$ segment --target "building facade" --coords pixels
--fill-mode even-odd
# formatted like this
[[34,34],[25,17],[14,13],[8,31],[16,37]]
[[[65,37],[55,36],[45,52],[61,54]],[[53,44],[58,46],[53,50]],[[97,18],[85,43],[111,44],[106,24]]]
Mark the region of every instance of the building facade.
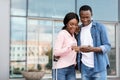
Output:
[[[52,75],[51,77],[52,69],[52,50],[54,46],[54,41],[58,32],[59,32],[63,25],[62,20],[66,13],[71,12],[75,12],[78,14],[80,6],[87,4],[91,6],[93,10],[93,19],[98,21],[106,25],[108,32],[108,34],[112,48],[109,54],[110,64],[111,64],[111,68],[108,72],[108,79],[115,80],[117,77],[119,80],[120,74],[120,68],[119,70],[120,64],[120,36],[119,38],[120,30],[120,0],[101,0],[103,1],[95,0],[57,0],[59,1],[53,0],[0,0],[0,11],[1,9],[0,19],[1,23],[0,24],[0,29],[1,35],[0,33],[1,39],[0,44],[0,59],[1,57],[0,63],[1,61],[0,68],[0,80],[24,80],[23,76],[21,75],[21,71],[28,70],[36,69],[41,71],[45,71],[46,73],[44,77],[43,76],[43,80],[52,80]],[[81,78],[80,77],[80,73],[78,71],[77,74],[77,79]]]

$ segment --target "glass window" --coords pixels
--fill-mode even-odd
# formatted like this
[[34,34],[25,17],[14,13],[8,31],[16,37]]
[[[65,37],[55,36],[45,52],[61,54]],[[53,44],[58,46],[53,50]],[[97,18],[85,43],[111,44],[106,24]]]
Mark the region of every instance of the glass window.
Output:
[[55,42],[55,40],[57,36],[57,34],[58,34],[60,30],[62,30],[63,25],[64,26],[62,21],[55,21],[54,24],[54,38],[53,36],[54,40],[53,42]]
[[93,18],[96,20],[113,21],[118,21],[118,0],[77,0],[77,12],[79,15],[79,9],[82,5],[86,5],[86,4],[91,6],[93,10]]
[[11,15],[24,16],[26,16],[26,7],[27,3],[26,5],[26,0],[11,0]]
[[[26,18],[16,17],[11,17],[11,40],[18,41],[25,41],[26,39]],[[17,45],[17,47],[18,47],[18,46]]]
[[106,26],[108,31],[108,35],[111,45],[111,49],[110,53],[108,53],[109,58],[110,62],[110,69],[108,71],[108,75],[112,75],[113,76],[117,75],[117,74],[116,67],[117,69],[116,62],[117,64],[116,58],[117,54],[116,53],[116,46],[115,42],[116,44],[115,37],[116,39],[115,35],[116,37],[115,32],[115,27],[116,29],[115,23],[105,23]]
[[68,12],[72,12],[70,11],[75,12],[75,1],[74,0],[68,1],[70,0],[56,0],[58,1],[54,0],[29,0],[28,7],[28,16],[35,16],[40,17],[38,16],[43,17],[48,17],[52,18],[50,17],[63,18],[64,17],[64,13],[65,14]]
[[15,78],[22,77],[21,72],[22,71],[26,70],[25,69],[25,62],[13,61],[11,61],[10,64],[10,78]]
[[48,73],[49,74],[51,75],[52,63],[52,39],[53,35],[52,37],[53,31],[53,22],[48,20],[37,20],[29,19],[28,22],[27,37],[27,48],[28,46],[27,53],[27,68],[28,72],[30,70],[34,70],[45,71],[46,74],[45,75],[46,77]]
[[[82,4],[89,4],[93,9],[93,18],[96,20],[102,20],[107,21],[111,20],[116,21],[118,17],[117,16],[118,14],[116,10],[118,9],[117,6],[117,0],[114,0],[114,2],[111,0],[104,1],[80,0],[33,0],[11,0],[11,23],[10,48],[10,78],[14,78],[23,77],[20,72],[26,70],[30,70],[35,69],[46,72],[45,77],[45,78],[51,78],[52,60],[52,50],[54,43],[55,40],[58,33],[62,28],[63,26],[63,22],[59,19],[63,19],[66,13],[71,12],[75,12],[75,9],[77,9],[77,13],[78,13],[79,9]],[[115,24],[113,23],[109,22],[107,23],[103,23],[107,26],[108,34],[112,48],[109,54],[108,53],[110,60],[111,68],[108,72],[108,75],[112,75],[113,76],[117,75],[116,69],[117,65],[116,67],[117,58],[116,60],[117,53],[116,55],[115,29]],[[75,1],[77,1],[77,5],[75,5]],[[77,78],[79,73],[77,70]],[[110,7],[111,9],[107,9]],[[107,14],[109,11],[109,15]],[[114,12],[116,12],[117,13],[112,13]],[[111,4],[114,3],[116,4]],[[107,7],[105,6],[108,5]],[[102,16],[97,16],[100,15]]]
[[[22,67],[25,67],[25,64],[26,56],[20,56],[23,54],[25,55],[26,51],[27,50],[23,50],[20,48],[26,47],[26,42],[25,44],[26,38],[26,19],[25,18],[15,17],[11,17],[11,42],[10,46],[11,44],[10,48],[12,49],[10,53],[11,57],[10,55],[10,61],[11,65],[10,63],[11,66],[10,73],[11,71],[10,75],[11,79],[13,77],[20,77],[20,68],[19,67],[21,66],[16,66],[16,64],[17,64],[21,63],[19,64],[23,66]],[[16,71],[17,68],[19,71],[19,73],[15,72],[14,73],[14,69]],[[24,63],[24,66],[23,65]]]

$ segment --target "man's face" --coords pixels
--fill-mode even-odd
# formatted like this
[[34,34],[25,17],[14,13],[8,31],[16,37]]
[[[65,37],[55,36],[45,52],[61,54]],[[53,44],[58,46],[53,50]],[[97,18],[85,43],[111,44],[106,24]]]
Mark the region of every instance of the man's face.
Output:
[[91,14],[90,10],[84,11],[84,10],[80,12],[80,19],[83,25],[86,26],[90,24],[92,16],[92,12]]

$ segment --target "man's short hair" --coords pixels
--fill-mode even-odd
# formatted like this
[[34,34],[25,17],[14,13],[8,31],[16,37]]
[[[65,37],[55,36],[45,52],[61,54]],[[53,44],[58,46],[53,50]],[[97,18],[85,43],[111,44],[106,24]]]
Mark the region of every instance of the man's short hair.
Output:
[[81,11],[85,11],[90,10],[90,11],[92,15],[92,8],[88,5],[85,5],[81,6],[79,10],[79,15]]

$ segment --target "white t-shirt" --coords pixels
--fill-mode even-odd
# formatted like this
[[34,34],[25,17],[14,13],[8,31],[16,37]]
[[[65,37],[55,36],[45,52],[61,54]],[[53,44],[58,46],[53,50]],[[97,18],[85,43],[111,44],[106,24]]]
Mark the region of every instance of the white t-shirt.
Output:
[[[85,26],[81,28],[81,47],[82,45],[86,45],[89,46],[87,45],[93,46],[93,41],[90,30],[91,30],[92,24],[91,22],[88,26]],[[94,67],[94,53],[93,52],[89,52],[87,53],[81,52],[82,54],[82,60],[81,58],[82,64],[83,62],[86,66],[90,67]]]

